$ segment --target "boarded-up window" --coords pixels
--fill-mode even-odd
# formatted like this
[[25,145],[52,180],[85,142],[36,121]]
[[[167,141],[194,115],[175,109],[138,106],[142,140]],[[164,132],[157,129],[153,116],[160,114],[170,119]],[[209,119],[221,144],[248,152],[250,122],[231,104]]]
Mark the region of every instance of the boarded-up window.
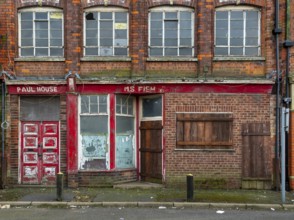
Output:
[[186,149],[193,148],[191,149],[204,148],[229,148],[232,144],[232,135],[233,115],[230,113],[177,113],[176,118],[177,122],[177,137],[176,142],[177,148],[182,148]]

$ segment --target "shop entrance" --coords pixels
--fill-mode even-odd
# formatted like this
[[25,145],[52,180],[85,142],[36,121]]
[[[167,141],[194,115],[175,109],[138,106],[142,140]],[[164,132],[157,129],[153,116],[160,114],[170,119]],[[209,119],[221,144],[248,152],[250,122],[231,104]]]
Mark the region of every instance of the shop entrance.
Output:
[[142,117],[140,123],[140,174],[141,180],[145,181],[161,183],[162,181],[162,128],[163,130],[162,121],[162,96],[149,96],[147,97],[142,97],[141,100]]

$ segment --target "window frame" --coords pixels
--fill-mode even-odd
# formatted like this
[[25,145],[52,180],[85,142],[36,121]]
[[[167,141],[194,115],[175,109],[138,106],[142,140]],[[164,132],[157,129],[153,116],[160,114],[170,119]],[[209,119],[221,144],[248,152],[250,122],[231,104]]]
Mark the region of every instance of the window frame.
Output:
[[[84,10],[83,17],[83,55],[85,58],[96,57],[107,57],[118,58],[129,57],[129,28],[129,13],[127,9],[115,7],[108,7],[106,8],[98,7],[88,9]],[[112,32],[113,36],[112,43],[112,55],[101,55],[100,48],[101,48],[100,41],[100,30],[99,26],[100,18],[100,13],[103,12],[111,12],[112,14],[112,19],[113,27]],[[127,34],[127,39],[126,37],[127,45],[125,46],[115,46],[115,17],[115,13],[118,12],[125,12],[127,16],[127,22],[126,26]],[[87,35],[86,22],[86,15],[89,13],[98,13],[97,30],[97,45],[93,46],[86,46]],[[127,54],[125,55],[115,55],[115,48],[126,48],[127,50]],[[87,55],[86,53],[86,49],[89,48],[94,48],[97,47],[97,54],[99,55]]]
[[[233,145],[233,113],[224,112],[218,112],[214,113],[214,112],[209,113],[199,112],[176,112],[176,149],[209,149],[213,150],[220,149],[230,149]],[[226,123],[227,128],[227,136],[225,140],[218,140],[218,135],[214,135],[216,137],[213,137],[213,127],[214,123],[218,123],[216,131],[220,132],[218,131],[224,132],[220,127],[219,122]],[[197,130],[197,123],[202,123],[202,129],[198,131],[202,131],[202,136]],[[185,123],[191,123],[187,126],[190,130],[189,135],[184,131],[185,127]],[[211,129],[210,132],[211,136],[209,136],[208,140],[202,140],[206,138],[204,134],[209,133],[209,129]],[[206,127],[209,122],[211,124]],[[216,142],[213,138],[217,138]],[[193,129],[193,135],[191,135]],[[194,125],[196,127],[191,127]],[[199,139],[201,140],[194,140]]]
[[[64,56],[64,15],[63,10],[55,8],[48,8],[46,7],[40,8],[33,7],[31,8],[20,9],[18,12],[18,47],[19,57],[24,58],[28,58],[32,57],[37,58],[63,58]],[[35,14],[39,12],[44,13],[46,12],[48,15],[48,17],[46,21],[48,22],[48,46],[46,47],[37,47],[36,44],[36,23]],[[33,14],[33,21],[32,19],[33,25],[33,46],[22,46],[22,36],[21,38],[22,31],[22,27],[21,22],[22,24],[21,13],[32,12]],[[51,24],[50,19],[50,13],[60,13],[62,17],[61,18],[61,22],[62,22],[61,26],[62,44],[61,46],[54,46],[50,45],[50,39],[51,41],[50,32],[52,29],[50,25]],[[36,53],[36,49],[39,48],[47,48],[48,52],[48,56],[37,56]],[[62,49],[62,55],[56,56],[54,56],[50,55],[50,48],[57,48]],[[23,56],[21,50],[23,48],[32,48],[34,52],[33,51],[33,56]]]
[[[214,15],[214,56],[218,58],[221,57],[239,57],[243,58],[254,57],[261,57],[261,11],[260,9],[256,7],[244,6],[224,6],[226,7],[221,7],[216,9]],[[243,44],[242,46],[234,46],[230,45],[231,35],[231,30],[230,26],[231,20],[231,12],[235,12],[233,11],[243,11],[243,16],[242,20],[243,24],[243,34],[242,38]],[[258,31],[257,36],[258,40],[257,45],[251,46],[253,45],[246,45],[246,18],[247,12],[251,12],[249,11],[254,11],[258,12],[258,22],[257,27]],[[217,27],[216,23],[217,21],[216,17],[216,13],[220,11],[227,11],[228,13],[228,21],[227,26],[228,28],[227,45],[217,45]],[[242,48],[242,55],[232,55],[230,49],[233,48],[238,48],[236,47]],[[246,55],[246,48],[257,48],[258,52],[257,51],[257,55]],[[227,48],[227,53],[226,55],[216,54],[216,48]]]
[[[158,7],[150,9],[148,15],[148,57],[157,57],[155,58],[170,57],[189,58],[194,57],[195,51],[195,13],[194,9],[186,7],[179,7],[161,6],[163,7]],[[164,40],[165,42],[165,14],[169,12],[177,12],[177,22],[178,20],[177,29],[177,45],[175,46],[166,46]],[[162,46],[151,46],[151,13],[154,12],[161,12],[163,13],[162,26]],[[181,46],[180,43],[180,29],[181,31],[180,24],[180,18],[179,13],[183,11],[192,13],[191,14],[191,46]],[[165,55],[165,49],[167,48],[176,48],[177,50],[177,55]],[[162,55],[151,55],[151,48],[158,48],[162,49]],[[180,55],[180,48],[187,48],[191,49],[191,55]]]

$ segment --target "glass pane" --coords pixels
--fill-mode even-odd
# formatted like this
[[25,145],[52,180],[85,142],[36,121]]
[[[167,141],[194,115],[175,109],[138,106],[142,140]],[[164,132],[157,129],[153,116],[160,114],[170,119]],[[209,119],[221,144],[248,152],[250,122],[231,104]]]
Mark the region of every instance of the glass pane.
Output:
[[165,23],[165,29],[177,29],[178,27],[178,22],[176,21],[165,21],[164,25]]
[[33,31],[31,30],[22,30],[21,33],[21,38],[33,38]]
[[230,55],[234,55],[238,56],[238,55],[242,56],[243,54],[243,48],[242,47],[238,48],[240,47],[236,48],[232,47],[230,49]]
[[215,47],[215,55],[228,55],[228,47]]
[[112,12],[100,12],[100,19],[112,19]]
[[150,56],[163,56],[163,48],[150,48]]
[[216,13],[216,17],[217,21],[218,19],[222,19],[227,20],[228,18],[228,11],[217,11]]
[[124,56],[128,55],[128,49],[126,48],[115,48],[114,53],[115,56]]
[[243,21],[241,20],[233,20],[232,22],[231,20],[230,27],[232,29],[243,29]]
[[151,38],[150,41],[150,45],[153,46],[162,46],[162,39],[158,38]]
[[161,31],[154,29],[156,30],[151,30],[151,38],[161,38],[162,36],[162,31],[160,30]]
[[247,20],[246,23],[246,28],[250,29],[251,28],[257,28],[258,26],[258,22],[254,20]]
[[231,29],[231,38],[237,38],[240,37],[238,38],[243,37],[243,30],[233,29]]
[[110,30],[108,29],[113,29],[113,22],[111,21],[100,21],[100,29],[107,29]]
[[259,52],[258,47],[252,47],[248,48],[249,47],[245,48],[245,55],[248,56],[259,56],[258,50]]
[[35,22],[35,26],[36,30],[48,30],[48,22]]
[[231,11],[231,20],[243,20],[243,11]]
[[180,48],[179,51],[179,55],[182,56],[192,56],[192,49],[190,48]]
[[177,19],[177,12],[166,12],[165,15],[165,19]]
[[98,34],[97,30],[86,30],[86,36],[89,38],[97,38],[97,34],[98,36],[97,32]]
[[62,20],[58,20],[54,19],[55,20],[50,20],[50,25],[51,29],[63,30],[62,29]]
[[34,49],[32,48],[21,48],[21,56],[34,56]]
[[101,30],[100,33],[100,37],[103,38],[113,38],[113,31],[111,30]]
[[[135,135],[126,133],[127,134],[120,134],[116,135],[116,158],[115,162],[116,164],[116,168],[120,169],[124,169],[131,168],[135,167],[134,160],[134,136]],[[122,120],[118,118],[117,121],[118,121]],[[123,122],[119,123],[122,124]]]
[[106,39],[102,38],[104,39],[100,39],[100,45],[103,46],[113,46],[113,42],[112,39]]
[[115,30],[115,36],[116,40],[117,38],[122,39],[127,39],[127,30]]
[[228,29],[216,29],[216,36],[218,37],[222,37],[223,38],[228,37]]
[[151,98],[144,98],[142,101],[143,117],[157,117],[162,116],[162,98],[160,97],[155,97]]
[[39,56],[48,56],[48,48],[36,48],[36,54],[34,55]]
[[32,21],[33,19],[33,12],[22,12],[21,15],[21,19],[22,21],[27,20]]
[[116,39],[115,41],[115,45],[118,46],[127,46],[128,44],[128,43],[127,39]]
[[258,45],[258,38],[250,37],[246,37],[246,45],[249,45],[254,46]]
[[21,39],[21,46],[33,46],[33,39],[28,39],[30,38],[26,39]]
[[99,113],[107,113],[107,95],[100,95],[99,98]]
[[63,48],[50,48],[50,56],[63,56]]
[[90,112],[89,107],[89,96],[81,96],[81,113],[88,113]]
[[96,47],[94,48],[86,48],[85,51],[85,55],[92,56],[97,56],[98,54],[98,48]]
[[228,39],[226,38],[216,38],[216,45],[228,45]]
[[249,37],[258,37],[258,29],[246,29],[246,36]]
[[108,116],[106,115],[99,116],[101,115],[96,115],[94,116],[80,116],[80,131],[81,133],[100,134],[107,134],[108,132]]
[[165,48],[165,55],[168,56],[177,56],[178,55],[178,51],[177,48]]
[[177,46],[178,44],[178,40],[176,39],[165,39],[165,46]]
[[40,31],[36,31],[36,38],[48,38],[48,31],[47,30],[43,31],[44,30],[38,30]]
[[150,27],[151,25],[151,29],[162,29],[162,23],[163,25],[162,21],[152,21]]
[[180,14],[180,19],[183,20],[191,20],[191,14],[193,13],[185,11],[181,11]]
[[22,21],[21,24],[21,28],[24,29],[28,29],[32,30],[33,28],[33,22],[31,21]]
[[161,12],[152,12],[150,13],[151,15],[151,20],[162,20],[163,18],[163,13]]
[[120,22],[118,23],[122,22],[126,23],[127,21],[127,13],[125,12],[116,12],[115,15],[115,22],[117,23]]
[[97,20],[86,20],[86,29],[97,29],[98,25]]
[[97,38],[89,38],[87,39],[86,40],[86,46],[98,46]]
[[191,38],[192,36],[192,34],[191,29],[187,29],[185,30],[181,30],[180,33],[180,37],[183,38]]
[[177,30],[165,30],[165,37],[172,38],[177,38],[178,37],[177,34]]
[[90,114],[97,114],[98,112],[98,97],[96,96],[89,96],[90,105],[89,103],[90,109]]
[[113,48],[111,47],[112,48],[102,47],[100,49],[100,55],[103,56],[113,56]]
[[216,20],[216,28],[221,29],[228,29],[228,20]]
[[36,46],[39,47],[48,47],[48,39],[36,39],[35,43],[36,41]]
[[257,23],[258,19],[258,11],[247,11],[246,14],[246,19],[249,20],[255,20]]
[[231,38],[230,43],[230,45],[235,46],[243,46],[243,38]]
[[191,29],[192,27],[192,22],[189,20],[181,20],[180,23],[180,29]]
[[192,39],[190,38],[181,38],[180,41],[180,45],[183,46],[192,46]]
[[50,33],[50,37],[53,38],[58,39],[62,39],[62,31],[56,30],[51,30]]
[[116,132],[119,133],[123,133],[134,134],[134,118],[132,117],[120,116],[116,116],[117,121],[116,122]]
[[48,17],[48,13],[46,12],[37,12],[35,13],[35,17],[38,21],[39,19],[42,20],[46,20]]

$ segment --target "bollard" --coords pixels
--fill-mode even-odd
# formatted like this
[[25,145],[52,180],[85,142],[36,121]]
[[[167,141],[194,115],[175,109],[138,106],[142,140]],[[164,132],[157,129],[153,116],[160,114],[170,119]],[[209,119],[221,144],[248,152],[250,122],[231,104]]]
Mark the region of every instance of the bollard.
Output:
[[187,177],[187,202],[191,202],[193,201],[194,193],[194,189],[193,176],[192,174],[188,174]]
[[57,201],[61,201],[63,200],[62,196],[63,192],[63,174],[64,173],[60,172],[57,174],[56,181],[57,197]]

